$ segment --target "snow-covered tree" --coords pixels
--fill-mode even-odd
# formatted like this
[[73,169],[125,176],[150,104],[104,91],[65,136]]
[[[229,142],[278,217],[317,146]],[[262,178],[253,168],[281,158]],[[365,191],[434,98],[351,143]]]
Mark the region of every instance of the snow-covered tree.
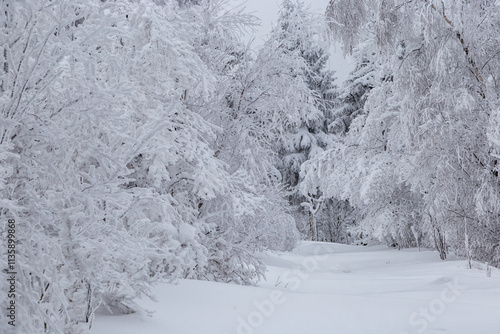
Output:
[[[300,2],[286,0],[281,3],[278,22],[270,39],[275,39],[279,46],[278,50],[295,61],[290,67],[295,76],[295,80],[302,80],[309,91],[304,93],[309,95],[308,102],[316,109],[295,123],[291,124],[284,129],[283,135],[280,139],[281,145],[279,149],[280,159],[279,168],[282,175],[284,184],[289,188],[289,201],[293,208],[297,225],[303,234],[314,239],[347,242],[347,235],[344,227],[339,224],[351,220],[350,214],[352,210],[347,202],[323,197],[319,189],[307,189],[301,186],[300,170],[305,162],[329,148],[339,139],[339,133],[334,133],[338,122],[342,122],[340,114],[336,110],[339,102],[337,88],[334,82],[334,72],[328,69],[329,47],[328,35],[324,18],[314,15]],[[344,219],[340,220],[341,215]]]
[[364,105],[368,97],[370,90],[376,86],[375,77],[377,64],[376,63],[376,55],[368,43],[355,48],[351,54],[355,62],[355,67],[343,85],[339,90],[338,103],[332,111],[332,118],[333,122],[329,124],[329,131],[341,137],[345,136],[349,129],[353,119],[365,112]]
[[[267,247],[286,248],[294,244],[297,237],[281,204],[273,211],[265,208],[266,196],[276,198],[277,186],[257,191],[246,165],[235,171],[220,155],[213,144],[224,129],[213,123],[213,112],[205,113],[220,94],[216,87],[223,75],[215,69],[219,59],[204,56],[199,43],[209,30],[203,7],[192,2],[138,2],[90,1],[85,4],[32,0],[2,3],[2,69],[0,79],[1,120],[0,124],[1,194],[0,210],[3,224],[12,216],[18,223],[18,316],[21,332],[82,333],[91,326],[94,310],[101,304],[127,311],[134,310],[133,298],[140,294],[149,294],[149,287],[157,280],[189,277],[253,283],[265,270],[254,252]],[[226,49],[218,55],[232,58]]]
[[[187,97],[186,104],[189,108],[212,122],[220,128],[215,139],[209,141],[217,158],[224,162],[232,186],[231,192],[203,203],[200,212],[200,218],[211,226],[203,241],[209,250],[209,269],[203,276],[219,280],[246,283],[255,282],[264,272],[264,265],[254,252],[266,249],[282,250],[289,249],[294,245],[298,237],[292,218],[287,212],[288,208],[283,198],[279,176],[274,165],[274,155],[271,149],[276,133],[275,128],[282,125],[283,120],[277,119],[272,123],[266,122],[268,99],[277,100],[278,93],[262,94],[265,89],[266,68],[259,68],[249,54],[248,47],[240,41],[241,30],[252,26],[255,22],[255,18],[244,13],[241,8],[227,9],[227,1],[203,1],[200,6],[192,6],[184,16],[187,21],[196,16],[204,19],[196,21],[199,32],[192,41],[193,47],[215,75],[217,88],[209,101],[202,105],[196,96]],[[279,81],[277,87],[285,85]],[[245,80],[253,80],[249,85]],[[290,94],[285,94],[285,101]]]
[[[349,199],[352,204],[369,211],[377,207],[389,208],[396,203],[400,209],[389,209],[392,217],[403,208],[404,217],[413,217],[414,223],[407,225],[417,241],[423,231],[444,259],[450,247],[461,253],[469,252],[476,258],[498,263],[498,221],[495,217],[497,210],[490,200],[498,198],[495,136],[490,132],[497,116],[495,112],[498,103],[497,70],[493,64],[498,63],[498,5],[490,2],[405,1],[366,1],[332,0],[327,10],[333,35],[343,42],[346,51],[373,45],[377,67],[373,88],[369,91],[364,108],[364,114],[357,117],[351,126],[342,155],[357,168],[350,169],[350,179],[357,176],[358,187],[340,186],[336,194]],[[386,234],[405,219],[398,218],[380,229]],[[410,233],[398,228],[400,238]],[[377,205],[365,198],[370,193]],[[372,213],[368,218],[379,223]]]

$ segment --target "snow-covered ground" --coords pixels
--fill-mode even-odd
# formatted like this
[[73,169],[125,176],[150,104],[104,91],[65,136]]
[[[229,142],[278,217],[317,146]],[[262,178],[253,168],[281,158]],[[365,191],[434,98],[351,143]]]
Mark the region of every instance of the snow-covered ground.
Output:
[[176,285],[166,284],[157,287],[154,292],[159,302],[140,300],[140,304],[155,312],[151,317],[140,313],[124,315],[97,314],[92,332],[96,334],[161,334],[307,334],[343,334],[347,333],[360,334],[404,334],[409,333],[500,334],[500,270],[494,268],[489,278],[484,268],[477,263],[473,269],[467,269],[466,262],[459,260],[440,261],[437,253],[429,250],[396,250],[381,246],[368,247],[306,242],[302,242],[293,252],[266,254],[265,259],[268,266],[267,280],[260,283],[258,287],[252,287],[202,281],[182,280]]

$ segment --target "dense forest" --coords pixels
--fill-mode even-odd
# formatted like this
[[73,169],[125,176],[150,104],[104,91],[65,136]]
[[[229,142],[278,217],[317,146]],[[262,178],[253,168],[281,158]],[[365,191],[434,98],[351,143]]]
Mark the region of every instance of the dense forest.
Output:
[[[397,248],[434,247],[443,260],[450,253],[500,266],[500,108],[500,3],[487,0],[331,0],[323,17],[314,16],[301,2],[282,1],[278,22],[263,45],[255,51],[243,37],[259,20],[225,0],[3,0],[0,5],[0,223],[2,235],[2,259],[7,259],[8,220],[15,219],[16,301],[19,333],[86,333],[91,328],[95,310],[103,306],[130,313],[137,309],[133,298],[148,294],[156,282],[186,278],[255,285],[266,271],[259,252],[290,250],[299,239],[358,244],[381,242]],[[355,69],[343,85],[338,84],[328,64],[331,42],[337,42],[356,60]],[[0,290],[9,291],[7,270],[2,271]],[[0,329],[9,322],[2,311]]]

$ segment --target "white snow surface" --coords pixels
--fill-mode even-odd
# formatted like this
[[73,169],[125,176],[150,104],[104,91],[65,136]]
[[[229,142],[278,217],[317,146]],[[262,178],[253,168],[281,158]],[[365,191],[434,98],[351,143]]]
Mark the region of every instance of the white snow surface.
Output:
[[364,334],[404,334],[413,333],[500,334],[500,270],[493,268],[491,277],[487,277],[484,264],[474,263],[473,268],[468,270],[466,261],[453,259],[441,261],[437,253],[430,250],[396,250],[381,246],[356,246],[311,242],[301,242],[292,252],[264,254],[268,269],[267,278],[256,287],[194,280],[182,280],[175,284],[161,284],[153,290],[158,302],[143,298],[137,303],[154,312],[150,317],[144,312],[127,315],[112,315],[104,311],[98,312],[91,333],[100,334],[118,333],[123,334],[305,334]]

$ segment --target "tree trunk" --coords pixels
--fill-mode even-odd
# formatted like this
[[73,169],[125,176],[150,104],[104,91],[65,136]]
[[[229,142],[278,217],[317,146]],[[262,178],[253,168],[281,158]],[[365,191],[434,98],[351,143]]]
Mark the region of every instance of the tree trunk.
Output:
[[317,231],[315,221],[315,217],[314,213],[310,211],[309,213],[310,219],[311,241],[317,241]]

